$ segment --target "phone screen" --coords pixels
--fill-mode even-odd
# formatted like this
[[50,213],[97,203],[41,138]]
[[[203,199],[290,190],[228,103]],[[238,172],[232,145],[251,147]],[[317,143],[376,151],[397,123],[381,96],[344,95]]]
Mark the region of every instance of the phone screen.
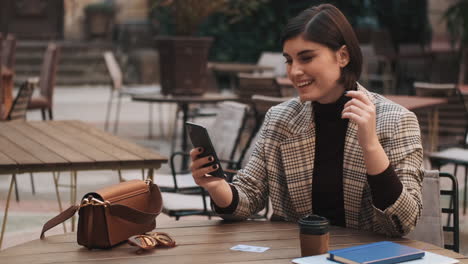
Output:
[[186,127],[193,146],[195,148],[201,147],[205,150],[198,157],[214,156],[214,161],[206,165],[206,167],[211,166],[217,164],[219,168],[209,174],[213,176],[225,179],[226,177],[215,151],[206,128],[200,125],[190,122],[186,122]]

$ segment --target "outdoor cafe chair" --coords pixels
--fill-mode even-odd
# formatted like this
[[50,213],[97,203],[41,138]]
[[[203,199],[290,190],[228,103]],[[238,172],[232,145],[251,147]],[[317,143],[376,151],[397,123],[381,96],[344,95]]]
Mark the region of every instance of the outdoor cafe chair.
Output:
[[360,80],[364,85],[370,89],[374,89],[375,86],[381,88],[384,94],[388,94],[393,92],[396,84],[396,78],[394,73],[392,69],[392,65],[391,61],[386,57],[382,55],[377,55],[372,45],[361,45],[361,49],[363,57],[363,64],[361,78]]
[[[423,203],[423,208],[421,216],[416,226],[407,236],[407,237],[429,243],[458,252],[460,247],[459,236],[459,217],[458,194],[458,184],[456,179],[453,175],[435,170],[426,170],[424,173],[422,193]],[[441,189],[440,184],[442,178],[447,178],[451,184],[451,189]],[[444,226],[442,217],[445,214],[447,218],[447,223]],[[451,238],[451,243],[444,238]],[[448,199],[448,206],[445,206],[447,201]]]
[[274,97],[282,97],[281,88],[276,81],[276,77],[272,75],[266,74],[259,74],[239,73],[238,76],[239,86],[236,92],[240,98],[242,102],[252,104],[251,97],[255,94]]
[[[468,114],[465,100],[459,88],[459,85],[452,83],[438,83],[418,82],[414,82],[414,89],[417,96],[445,98],[448,100],[448,103],[438,107],[439,131],[440,136],[443,137],[442,144],[438,146],[441,150],[447,146],[464,144],[466,127],[468,124]],[[430,119],[427,111],[420,111],[416,110],[415,112],[419,119],[423,131],[428,129]],[[443,141],[447,141],[448,138],[449,142],[443,142]]]
[[[440,84],[416,82],[414,84],[416,95],[425,96],[448,97],[449,103],[443,106],[439,107],[439,134],[448,138],[450,142],[438,146],[438,151],[427,153],[432,167],[440,170],[442,166],[449,164],[454,165],[453,175],[457,176],[458,166],[465,166],[465,173],[464,182],[468,183],[468,132],[468,113],[463,95],[461,93],[458,85],[452,84]],[[466,183],[464,188],[463,209],[463,213],[466,213],[467,202],[468,198],[467,193],[467,185]],[[424,129],[427,121],[423,117],[423,113],[416,111],[422,127]]]
[[[124,86],[123,74],[120,66],[115,57],[114,53],[111,51],[105,51],[103,55],[105,62],[111,81],[111,86],[110,95],[107,108],[106,118],[105,125],[105,129],[108,130],[111,116],[112,108],[114,97],[117,97],[117,102],[115,115],[114,128],[114,133],[117,133],[118,129],[121,109],[121,103],[122,97],[127,96],[132,96],[150,94],[160,93],[161,90],[159,85],[144,86],[130,87]],[[149,103],[149,137],[153,136],[152,135],[153,119],[152,115],[153,113],[152,103]],[[161,125],[163,120],[160,117]]]
[[17,94],[12,104],[12,106],[8,114],[7,119],[10,120],[26,120],[27,109],[31,99],[34,89],[35,81],[33,80],[29,80],[24,82],[23,82],[19,89]]
[[286,68],[285,59],[281,52],[270,52],[266,51],[261,53],[260,57],[258,60],[257,65],[262,66],[268,66],[273,67],[273,73],[275,77],[282,77],[286,76]]
[[13,71],[14,69],[15,63],[16,43],[16,39],[14,35],[10,34],[8,34],[4,40],[0,41],[0,45],[4,47],[0,50],[2,54],[1,55],[1,65],[2,65]]
[[60,48],[54,43],[49,43],[46,50],[42,64],[38,83],[40,91],[40,96],[33,96],[28,107],[29,110],[41,110],[42,118],[44,120],[46,120],[46,112],[47,110],[49,120],[53,120],[53,96],[55,87],[56,75],[59,57]]
[[[190,171],[178,170],[176,164],[178,160],[190,154],[182,152],[175,152],[170,156],[171,175],[164,175],[160,174],[156,175],[156,182],[163,193],[164,202],[163,212],[178,219],[183,216],[190,215],[205,215],[209,216],[214,213],[209,209],[209,198],[203,188],[196,185]],[[212,143],[219,159],[222,163],[223,169],[228,169],[237,164],[236,157],[236,153],[239,147],[240,138],[246,122],[246,118],[248,109],[247,105],[235,102],[223,102],[219,104],[219,110],[213,121],[212,125],[207,127]]]
[[[34,88],[34,82],[30,80],[23,82],[19,89],[17,94],[12,104],[12,106],[7,116],[7,120],[11,121],[12,120],[26,120],[27,108],[32,96]],[[33,176],[31,172],[30,176],[32,191],[33,194],[35,194],[35,188]],[[15,184],[15,196],[17,201],[19,201],[19,193],[17,184]],[[15,183],[17,183],[16,179],[16,175],[14,175],[15,179]]]

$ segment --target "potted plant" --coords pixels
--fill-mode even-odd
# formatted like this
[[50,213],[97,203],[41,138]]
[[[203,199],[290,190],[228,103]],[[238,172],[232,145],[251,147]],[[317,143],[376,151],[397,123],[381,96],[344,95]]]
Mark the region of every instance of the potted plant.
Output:
[[229,15],[232,22],[239,18],[243,15],[250,14],[258,5],[267,0],[244,0],[238,1],[220,0],[153,0],[153,8],[165,8],[169,13],[174,29],[175,36],[160,36],[156,37],[156,44],[159,52],[160,60],[162,94],[171,94],[200,95],[204,93],[207,86],[208,79],[207,74],[207,62],[209,51],[213,38],[196,36],[200,25],[205,22],[208,17],[219,12]]
[[114,24],[114,17],[116,12],[116,8],[115,4],[111,1],[103,1],[105,2],[100,2],[89,4],[84,8],[85,16],[85,28],[88,39],[99,38],[110,39],[111,37]]
[[468,0],[459,0],[453,4],[444,12],[443,19],[446,21],[447,29],[451,37],[452,46],[459,46],[460,58],[461,58],[460,65],[458,83],[463,84],[465,79],[465,71],[467,62],[468,42]]

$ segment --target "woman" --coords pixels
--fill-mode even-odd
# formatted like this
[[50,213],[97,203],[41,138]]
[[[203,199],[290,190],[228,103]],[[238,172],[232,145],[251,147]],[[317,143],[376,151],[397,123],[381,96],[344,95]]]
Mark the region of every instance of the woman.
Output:
[[191,168],[195,182],[209,191],[215,210],[224,218],[234,217],[246,218],[262,209],[271,198],[274,219],[293,221],[312,213],[327,217],[331,224],[373,231],[391,236],[401,236],[409,232],[415,225],[421,213],[422,207],[421,189],[423,173],[422,168],[423,153],[418,122],[413,113],[375,93],[371,93],[357,83],[361,72],[362,57],[358,42],[350,24],[337,8],[329,4],[323,4],[303,11],[289,22],[283,33],[282,39],[283,53],[286,60],[288,76],[298,91],[298,97],[271,108],[267,114],[253,153],[247,165],[234,178],[232,184],[208,175],[218,167],[203,167],[212,161],[212,157],[198,158],[203,149],[195,149],[191,151],[192,164]]

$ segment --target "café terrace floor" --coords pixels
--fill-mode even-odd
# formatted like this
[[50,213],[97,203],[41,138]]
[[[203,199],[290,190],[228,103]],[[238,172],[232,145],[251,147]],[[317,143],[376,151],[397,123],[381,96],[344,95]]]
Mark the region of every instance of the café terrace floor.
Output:
[[[38,238],[43,224],[58,213],[58,207],[51,173],[34,173],[36,194],[32,195],[29,175],[23,174],[17,176],[20,198],[20,202],[16,202],[13,194],[9,212],[7,226],[2,248],[6,248]],[[174,119],[175,105],[166,104],[160,105],[154,104],[153,138],[148,139],[148,104],[139,102],[133,102],[127,97],[123,98],[119,130],[117,135],[124,138],[152,149],[164,155],[169,156],[170,150],[170,128],[173,124]],[[109,93],[109,88],[104,86],[85,86],[81,87],[56,87],[54,98],[54,120],[82,120],[94,125],[99,128],[103,129]],[[78,173],[78,181],[77,198],[79,199],[86,193],[118,182],[118,175],[116,171],[87,171]],[[462,254],[468,255],[468,216],[461,214],[460,221],[461,237],[460,241]],[[10,179],[9,175],[1,175],[0,180],[0,218],[3,216]],[[124,179],[141,179],[141,171],[123,171]],[[69,189],[62,187],[61,192],[62,202],[65,208],[69,206]],[[169,165],[165,164],[155,172],[155,180],[157,184],[158,173],[169,173]],[[464,172],[461,168],[458,176],[460,188],[460,197],[463,197],[463,176]],[[158,224],[176,220],[162,214],[157,219]],[[41,120],[40,112],[32,112],[28,114],[28,120]],[[47,235],[63,233],[62,225],[50,230]],[[60,182],[66,184],[69,180],[69,173],[62,173]],[[182,217],[180,221],[207,218],[199,216],[191,216],[189,217]],[[161,136],[160,121],[161,116],[165,135]],[[451,172],[454,170],[448,166],[441,169]],[[208,123],[211,121],[206,118],[198,122]],[[162,110],[162,114],[158,113]]]

